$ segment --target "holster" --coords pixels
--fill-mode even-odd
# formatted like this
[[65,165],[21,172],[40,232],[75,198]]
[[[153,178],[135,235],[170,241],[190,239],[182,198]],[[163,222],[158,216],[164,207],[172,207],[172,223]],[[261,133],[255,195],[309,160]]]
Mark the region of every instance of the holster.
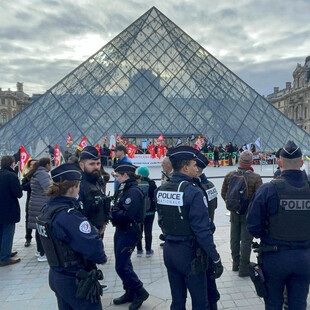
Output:
[[89,300],[91,303],[95,303],[99,302],[100,298],[100,297],[103,293],[102,288],[99,282],[99,280],[103,280],[103,275],[101,270],[96,269],[92,269],[92,270],[88,272],[84,269],[80,269],[76,274],[77,289],[76,294],[76,298]]
[[249,267],[250,277],[252,281],[253,282],[258,296],[261,297],[267,297],[267,290],[265,282],[265,280],[262,269],[261,268],[258,264],[254,263],[251,262]]
[[205,272],[208,268],[208,257],[207,255],[201,248],[197,248],[196,251],[196,257],[192,260],[191,265],[191,270],[190,268],[189,276],[193,276],[198,274],[202,272]]

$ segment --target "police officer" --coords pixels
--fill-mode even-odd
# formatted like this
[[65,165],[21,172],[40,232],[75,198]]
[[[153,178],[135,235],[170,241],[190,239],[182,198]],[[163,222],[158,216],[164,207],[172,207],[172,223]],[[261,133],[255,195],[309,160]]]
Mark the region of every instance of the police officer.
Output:
[[[203,190],[203,192],[207,200],[208,206],[208,211],[211,222],[211,228],[213,225],[213,231],[215,231],[214,220],[215,209],[217,208],[217,191],[213,183],[207,179],[206,175],[203,173],[203,169],[207,167],[210,161],[202,154],[198,151],[196,160],[197,164],[198,173],[198,177],[194,179],[194,183]],[[213,263],[212,259],[209,259],[209,265],[207,271],[207,284],[208,298],[210,305],[210,310],[217,310],[217,301],[221,298],[217,288],[215,280],[213,276],[214,272]]]
[[83,171],[81,185],[79,195],[79,201],[81,201],[83,205],[81,211],[88,219],[92,225],[94,225],[99,231],[101,236],[103,235],[108,219],[110,207],[109,201],[106,196],[102,188],[103,182],[103,178],[100,173],[101,163],[98,151],[95,147],[91,146],[86,146],[82,151],[80,155],[80,160],[79,165],[82,171]]
[[130,302],[129,310],[135,310],[140,308],[142,304],[149,296],[148,292],[143,288],[143,284],[134,271],[131,261],[131,256],[133,251],[136,246],[141,234],[140,227],[144,219],[144,194],[138,187],[137,179],[140,179],[135,173],[136,167],[130,163],[123,162],[115,167],[115,175],[116,179],[119,184],[118,188],[114,196],[113,208],[111,213],[112,223],[116,228],[114,239],[115,265],[116,271],[123,283],[125,294],[120,297],[113,300],[114,305],[118,305]]
[[102,308],[100,298],[102,290],[98,280],[103,278],[101,271],[96,269],[96,264],[103,264],[107,261],[102,242],[95,227],[91,225],[87,219],[77,208],[78,206],[76,198],[79,190],[81,175],[80,169],[75,164],[64,164],[54,169],[51,173],[53,182],[46,193],[51,199],[47,204],[42,214],[37,219],[37,228],[50,266],[49,279],[50,286],[56,295],[59,309],[63,310],[76,309],[82,310],[86,309],[101,310]]
[[265,277],[267,292],[265,299],[266,309],[282,309],[283,301],[283,289],[286,284],[288,297],[288,305],[289,309],[300,310],[305,310],[307,295],[309,290],[310,276],[310,190],[309,182],[304,179],[302,171],[300,169],[303,163],[301,150],[293,141],[289,141],[280,152],[279,165],[281,169],[281,176],[273,180],[269,183],[265,183],[259,188],[249,206],[247,221],[247,229],[253,236],[261,240],[262,269]]
[[196,310],[209,309],[209,304],[207,294],[206,263],[208,259],[207,254],[214,263],[214,271],[213,278],[219,278],[223,271],[220,257],[215,246],[207,206],[207,201],[201,189],[193,183],[193,178],[197,177],[198,170],[196,162],[197,152],[194,148],[187,146],[182,146],[172,149],[169,155],[173,168],[174,172],[170,180],[158,188],[156,195],[156,203],[159,219],[159,224],[163,232],[166,241],[164,245],[164,261],[167,269],[172,298],[171,310],[185,309],[187,290],[189,290],[192,300],[192,309]]
[[213,183],[207,179],[206,175],[203,173],[203,169],[204,169],[208,166],[209,162],[209,161],[204,155],[199,152],[198,151],[196,160],[197,164],[198,174],[198,178],[195,178],[195,183],[201,188],[202,188],[206,196],[208,203],[208,209],[209,215],[211,222],[214,222],[215,209],[217,208],[217,191]]

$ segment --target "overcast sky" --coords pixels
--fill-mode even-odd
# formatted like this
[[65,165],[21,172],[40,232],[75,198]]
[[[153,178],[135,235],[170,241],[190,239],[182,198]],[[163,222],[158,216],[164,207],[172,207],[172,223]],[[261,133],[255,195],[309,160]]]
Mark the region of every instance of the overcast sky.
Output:
[[15,90],[17,81],[24,82],[24,89],[28,94],[45,92],[86,59],[93,54],[154,5],[208,51],[262,95],[272,93],[274,85],[284,89],[286,81],[292,81],[292,73],[298,63],[304,64],[305,57],[310,55],[310,0],[304,0],[216,0],[159,0],[155,1],[119,0],[16,0],[0,2],[0,88],[5,89],[10,88]]

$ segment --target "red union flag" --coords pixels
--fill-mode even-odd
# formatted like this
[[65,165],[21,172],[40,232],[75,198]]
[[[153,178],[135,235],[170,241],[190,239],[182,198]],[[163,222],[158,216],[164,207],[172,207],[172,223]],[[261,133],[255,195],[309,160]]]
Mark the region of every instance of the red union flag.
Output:
[[67,143],[66,141],[66,146],[69,147],[71,143],[73,143],[72,137],[71,136],[69,132],[68,131]]
[[162,147],[162,152],[163,156],[165,156],[167,152],[167,148],[164,144]]
[[150,154],[152,159],[156,158],[155,157],[155,148],[154,144],[151,144],[148,148],[148,150]]
[[87,145],[87,141],[86,136],[84,136],[77,148],[78,150],[82,151],[84,147],[85,148]]
[[115,151],[111,151],[114,149],[115,149],[115,147],[112,143],[111,148],[111,150],[110,156],[112,159],[112,161],[115,157]]
[[99,144],[96,144],[95,147],[97,150],[100,158],[101,155],[100,148]]
[[195,142],[194,148],[200,151],[202,147],[203,143],[202,139],[199,137],[201,136],[199,136],[196,141],[196,144]]
[[127,150],[128,156],[129,158],[133,158],[138,148],[135,146],[131,144],[128,144],[127,146]]
[[55,165],[58,166],[60,165],[61,161],[62,154],[57,144],[55,146],[55,150],[54,157]]
[[26,152],[25,148],[21,145],[20,151],[21,149],[20,156],[20,167],[21,175],[23,176],[24,173],[28,162],[31,158],[30,155]]
[[124,144],[124,142],[118,133],[117,135],[116,133],[116,142],[122,144]]
[[157,157],[160,159],[163,155],[163,147],[159,145],[157,147]]
[[156,141],[159,142],[163,142],[164,140],[164,138],[162,134],[161,134]]
[[103,141],[103,145],[106,144],[107,140],[107,133],[106,131]]

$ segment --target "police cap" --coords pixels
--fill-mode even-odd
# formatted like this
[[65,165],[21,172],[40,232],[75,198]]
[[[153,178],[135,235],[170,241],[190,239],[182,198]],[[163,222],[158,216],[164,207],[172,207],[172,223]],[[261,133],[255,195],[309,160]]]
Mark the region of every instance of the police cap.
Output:
[[52,180],[55,182],[59,182],[67,180],[70,181],[77,180],[81,180],[82,176],[81,171],[75,164],[71,164],[67,163],[65,164],[63,164],[57,167],[51,171]]
[[209,161],[204,155],[199,152],[197,152],[197,158],[195,159],[197,163],[197,166],[202,169],[206,168],[208,166],[209,162]]
[[297,158],[302,156],[302,153],[300,149],[294,142],[290,140],[287,143],[282,149],[280,153],[280,156],[284,158],[291,159]]
[[173,162],[174,162],[185,160],[196,160],[198,151],[192,147],[186,146],[180,146],[172,149],[169,153],[169,159]]
[[93,146],[86,146],[82,151],[80,155],[80,159],[91,159],[95,160],[99,159],[99,154],[97,149]]
[[122,162],[120,163],[115,165],[115,169],[114,167],[115,172],[135,172],[135,171],[137,167],[137,166],[134,165],[128,162]]

